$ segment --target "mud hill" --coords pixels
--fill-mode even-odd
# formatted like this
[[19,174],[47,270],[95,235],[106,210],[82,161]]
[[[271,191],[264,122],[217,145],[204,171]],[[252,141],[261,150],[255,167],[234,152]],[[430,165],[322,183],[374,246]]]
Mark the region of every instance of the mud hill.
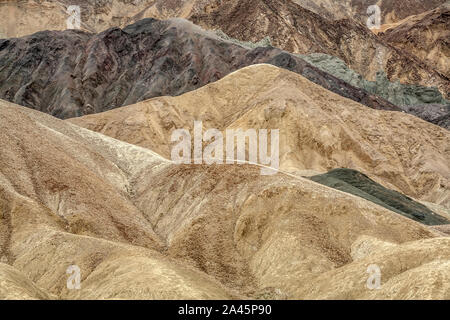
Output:
[[224,39],[213,33],[204,31],[186,20],[176,19],[163,21],[151,19],[144,19],[123,29],[113,28],[99,34],[91,34],[80,31],[44,31],[23,38],[0,40],[0,97],[6,100],[51,114],[60,118],[67,118],[105,111],[154,97],[167,95],[174,96],[190,91],[217,80],[238,69],[255,63],[268,63],[288,69],[300,74],[332,91],[373,108],[387,110],[402,110],[387,101],[349,84],[310,65],[300,58],[273,47],[261,47],[253,49]]
[[202,120],[204,128],[226,129],[232,125],[237,128],[280,128],[280,164],[282,169],[287,171],[312,170],[323,173],[334,168],[351,168],[367,174],[377,182],[417,199],[450,206],[450,149],[450,132],[405,113],[374,110],[330,92],[294,73],[268,65],[257,65],[242,69],[212,84],[181,96],[155,98],[133,105],[94,115],[68,120],[73,123],[127,142],[151,149],[166,157],[170,157],[170,138],[172,131],[178,128],[192,129],[194,120]]
[[380,35],[384,40],[393,46],[409,52],[448,77],[450,76],[450,1],[448,3],[435,9],[413,17],[411,17],[404,22]]
[[351,85],[364,90],[375,95],[386,99],[390,102],[398,106],[404,111],[408,113],[413,114],[427,121],[450,130],[450,101],[444,98],[437,88],[423,87],[424,86],[402,84],[398,82],[389,82],[383,71],[379,71],[375,81],[368,81],[361,75],[350,69],[341,59],[325,54],[310,54],[308,55],[300,55],[301,58],[320,69],[343,80]]
[[[417,298],[448,299],[448,281],[443,277],[448,271],[450,241],[438,232],[367,201],[292,175],[261,176],[258,167],[247,165],[213,166],[175,165],[150,150],[131,145],[76,126],[39,112],[5,102],[0,102],[0,143],[3,151],[0,155],[1,260],[0,280],[8,286],[0,294],[8,298],[139,299],[173,299],[288,298],[344,296],[348,297],[407,298],[411,296],[410,286],[420,284],[421,291],[412,290]],[[382,290],[371,290],[364,287],[369,263],[378,263],[383,274]],[[71,264],[81,268],[81,290],[68,290],[66,270]],[[333,287],[323,285],[324,279],[333,279]],[[262,66],[260,71],[265,74],[275,71]],[[387,246],[396,248],[387,252],[381,250]],[[415,279],[413,283],[408,279],[412,273]],[[306,290],[311,285],[315,290]]]

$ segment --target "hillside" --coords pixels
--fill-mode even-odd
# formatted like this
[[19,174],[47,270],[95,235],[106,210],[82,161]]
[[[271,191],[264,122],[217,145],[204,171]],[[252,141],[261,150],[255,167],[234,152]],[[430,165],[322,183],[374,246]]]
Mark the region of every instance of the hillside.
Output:
[[194,120],[202,120],[205,128],[215,128],[223,130],[231,125],[238,128],[280,128],[280,168],[290,171],[303,170],[314,170],[323,173],[334,168],[351,168],[367,174],[387,187],[391,187],[411,197],[449,206],[450,202],[449,184],[450,180],[449,155],[450,132],[405,113],[373,110],[332,93],[294,73],[268,65],[258,65],[242,69],[212,84],[181,96],[156,98],[130,106],[102,113],[68,120],[73,123],[127,142],[151,149],[166,157],[170,157],[170,134],[176,128],[192,128]]
[[399,25],[384,32],[381,36],[385,41],[395,47],[409,52],[436,69],[447,77],[450,77],[450,1],[448,3],[428,12],[412,17]]
[[[430,275],[429,269],[441,260],[440,270],[446,271],[450,242],[429,228],[364,200],[320,185],[305,179],[288,175],[261,176],[257,167],[246,165],[218,166],[174,165],[150,151],[115,140],[23,107],[1,102],[0,115],[1,148],[9,151],[0,154],[2,187],[0,193],[2,235],[8,235],[1,238],[2,260],[12,267],[1,267],[0,276],[16,288],[7,295],[41,298],[47,295],[56,298],[99,299],[226,299],[243,297],[296,299],[312,295],[303,288],[315,284],[320,289],[323,278],[341,269],[347,278],[335,283],[345,287],[348,296],[362,297],[373,293],[379,298],[408,297],[408,294],[389,291],[391,281],[404,289],[410,286],[409,273],[416,272],[422,289],[415,297],[443,299],[448,297],[442,287],[440,274]],[[348,285],[366,281],[366,263],[369,259],[382,267],[386,290],[373,292]],[[81,290],[66,289],[66,271],[69,265],[77,265],[81,270]],[[377,255],[377,240],[400,246],[394,252]],[[315,290],[315,295],[339,294],[341,289],[327,289]],[[372,245],[360,252],[359,244],[364,237],[370,237]],[[396,262],[400,254],[410,260]]]
[[428,225],[450,225],[450,220],[447,220],[444,216],[440,216],[422,204],[417,202],[410,198],[396,191],[388,189],[370,179],[365,175],[355,170],[339,168],[330,171],[325,174],[312,176],[310,179],[321,184],[355,195],[368,200],[416,221]]
[[[338,57],[368,80],[374,80],[377,71],[384,70],[390,81],[399,80],[404,83],[438,87],[445,96],[450,92],[448,76],[438,73],[434,66],[427,65],[405,50],[395,49],[376,36],[362,23],[356,22],[357,18],[333,21],[320,9],[316,15],[304,1],[278,0],[253,0],[245,1],[231,0],[227,1],[217,0],[210,1],[200,0],[143,0],[138,2],[121,0],[105,0],[100,3],[94,0],[61,1],[51,0],[40,1],[30,0],[19,1],[1,0],[0,7],[11,18],[0,24],[0,38],[20,37],[44,30],[64,30],[67,26],[67,9],[69,5],[79,5],[81,9],[81,29],[93,33],[101,32],[112,27],[122,28],[145,18],[165,19],[175,17],[185,18],[209,30],[221,30],[230,37],[245,41],[257,42],[268,37],[274,46],[292,53],[325,53]],[[431,10],[441,4],[443,0],[429,0],[426,5],[420,0],[408,0],[408,5],[398,3],[398,1],[384,0],[382,6],[383,23]],[[323,5],[324,11],[350,13],[350,17],[362,11],[366,16],[367,4],[362,1],[347,1],[341,6],[334,1],[326,0]]]
[[364,25],[349,19],[332,21],[310,11],[289,0],[252,0],[246,1],[232,0],[228,1],[212,0],[205,12],[196,12],[188,18],[195,23],[207,29],[220,29],[229,36],[240,40],[256,42],[266,37],[270,38],[273,45],[293,53],[307,54],[312,53],[324,53],[340,58],[352,69],[364,76],[368,80],[374,80],[378,71],[383,70],[390,81],[398,80],[402,83],[415,84],[438,87],[443,94],[448,95],[450,91],[449,86],[449,78],[417,59],[407,51],[395,49],[374,34]]
[[394,0],[381,0],[372,3],[365,0],[291,0],[294,2],[316,13],[333,20],[351,18],[365,24],[368,16],[367,9],[370,5],[377,4],[381,10],[382,24],[392,24],[412,15],[416,15],[434,9],[448,0],[429,0],[425,1],[419,0],[404,0],[400,1]]
[[237,44],[206,31],[185,20],[177,19],[166,20],[144,19],[123,29],[113,28],[98,34],[92,34],[73,30],[40,32],[23,38],[0,40],[0,98],[50,114],[60,118],[67,118],[100,112],[131,104],[154,97],[167,95],[174,96],[193,90],[215,81],[240,68],[257,63],[269,63],[298,73],[332,91],[373,108],[387,110],[402,110],[387,101],[349,84],[310,65],[299,57],[269,46],[253,48],[244,44]]

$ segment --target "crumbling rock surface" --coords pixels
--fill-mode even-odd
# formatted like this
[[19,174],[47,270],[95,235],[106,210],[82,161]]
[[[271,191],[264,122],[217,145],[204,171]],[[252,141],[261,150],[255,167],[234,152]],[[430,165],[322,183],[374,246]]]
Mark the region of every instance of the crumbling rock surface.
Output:
[[390,81],[398,80],[403,83],[437,87],[445,95],[450,94],[450,78],[436,70],[431,66],[427,65],[406,51],[394,48],[377,36],[364,25],[352,19],[347,19],[332,21],[312,12],[289,0],[250,0],[246,1],[232,0],[228,1],[212,0],[204,11],[195,11],[188,19],[207,29],[220,29],[229,36],[240,40],[256,42],[268,36],[271,40],[273,45],[293,53],[305,54],[314,53],[325,53],[340,58],[354,70],[369,80],[374,80],[378,71],[383,70]]
[[435,9],[410,18],[397,26],[379,34],[385,41],[395,47],[411,53],[446,76],[450,78],[450,2],[447,3]]

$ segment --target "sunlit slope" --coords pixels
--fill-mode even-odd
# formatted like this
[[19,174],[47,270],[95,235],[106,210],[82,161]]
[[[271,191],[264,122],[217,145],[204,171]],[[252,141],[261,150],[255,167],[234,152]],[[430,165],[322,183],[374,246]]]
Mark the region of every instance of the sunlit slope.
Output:
[[332,93],[316,85],[299,75],[268,65],[258,65],[242,69],[216,82],[192,92],[176,97],[164,97],[152,99],[130,106],[102,113],[68,120],[73,123],[127,142],[151,149],[169,158],[171,147],[170,138],[173,131],[178,128],[192,128],[194,120],[202,120],[204,128],[215,128],[222,130],[229,128],[259,128],[280,129],[280,163],[282,169],[291,171],[308,170],[322,172],[341,167],[355,169],[368,175],[386,187],[393,188],[414,198],[448,206],[450,202],[450,135],[449,131],[404,113],[373,110]]
[[[426,261],[441,259],[447,247],[440,245],[439,233],[365,200],[282,172],[272,176],[261,176],[259,166],[243,165],[216,166],[176,165],[149,150],[118,141],[29,109],[1,102],[0,117],[2,152],[0,156],[1,259],[33,283],[22,283],[23,290],[35,286],[50,296],[58,298],[151,299],[223,299],[246,297],[259,298],[301,298],[307,295],[299,290],[323,274],[344,268],[355,260],[351,250],[363,235],[394,244],[428,239],[440,249]],[[68,290],[66,270],[72,264],[81,268],[81,290]],[[427,277],[424,282],[433,288],[435,279]],[[365,281],[355,272],[354,282]],[[357,287],[353,295],[364,296]],[[278,69],[264,69],[265,73],[274,72]],[[394,295],[388,292],[381,298],[388,298]],[[34,293],[32,297],[43,298]]]

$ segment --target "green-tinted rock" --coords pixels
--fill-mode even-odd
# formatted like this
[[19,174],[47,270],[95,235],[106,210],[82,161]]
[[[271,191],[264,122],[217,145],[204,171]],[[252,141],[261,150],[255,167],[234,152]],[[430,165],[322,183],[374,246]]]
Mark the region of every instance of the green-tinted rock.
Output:
[[420,105],[427,104],[439,104],[448,105],[450,102],[444,98],[437,88],[433,87],[426,87],[418,85],[404,85],[399,82],[390,82],[383,71],[379,71],[376,77],[376,81],[369,81],[365,79],[359,74],[352,70],[340,59],[326,54],[317,53],[306,55],[298,55],[303,59],[322,70],[335,76],[340,79],[345,81],[352,85],[384,98],[394,104],[398,106]]
[[445,218],[436,214],[427,207],[400,193],[386,188],[372,180],[362,173],[358,171],[350,169],[341,168],[332,170],[325,174],[313,176],[310,179],[316,182],[365,199],[411,219],[427,225],[436,225],[449,224],[450,222]]

